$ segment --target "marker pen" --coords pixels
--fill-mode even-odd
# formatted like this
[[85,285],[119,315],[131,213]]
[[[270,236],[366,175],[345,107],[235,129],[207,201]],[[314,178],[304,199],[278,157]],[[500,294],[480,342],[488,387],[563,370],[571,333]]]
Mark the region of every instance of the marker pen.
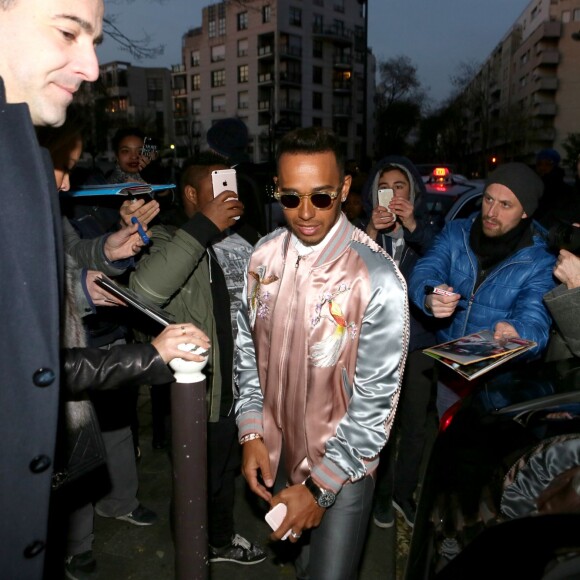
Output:
[[134,215],[132,218],[131,216],[131,223],[139,225],[138,226],[138,232],[141,238],[145,244],[146,244],[150,243],[150,239],[149,237],[138,220]]
[[424,289],[425,290],[425,294],[429,295],[430,294],[435,294],[447,296],[454,296],[458,294],[459,293],[447,291],[440,288],[427,285],[426,285]]

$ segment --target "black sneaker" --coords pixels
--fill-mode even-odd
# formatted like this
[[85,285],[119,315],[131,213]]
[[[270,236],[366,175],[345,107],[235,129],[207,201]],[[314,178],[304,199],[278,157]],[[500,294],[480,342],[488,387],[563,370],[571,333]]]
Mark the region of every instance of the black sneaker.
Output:
[[[153,511],[140,504],[131,512],[121,516],[116,516],[115,519],[128,522],[137,526],[149,526],[155,523],[158,518],[157,514]],[[95,510],[98,515],[104,517],[111,517],[103,513],[95,506]]]
[[395,518],[392,504],[390,502],[387,507],[378,506],[378,505],[374,508],[373,515],[373,521],[376,526],[380,528],[387,529],[392,527],[395,522]]
[[98,577],[96,562],[93,556],[93,552],[91,550],[72,556],[67,557],[65,561],[65,578],[72,580],[92,580]]
[[266,559],[266,553],[259,547],[236,533],[232,538],[231,543],[221,548],[216,548],[209,546],[209,563],[224,562],[230,562],[243,565],[251,565],[259,563]]
[[395,509],[402,515],[405,522],[412,528],[414,527],[414,524],[416,512],[416,506],[415,502],[411,499],[405,500],[400,500],[393,498],[392,504]]

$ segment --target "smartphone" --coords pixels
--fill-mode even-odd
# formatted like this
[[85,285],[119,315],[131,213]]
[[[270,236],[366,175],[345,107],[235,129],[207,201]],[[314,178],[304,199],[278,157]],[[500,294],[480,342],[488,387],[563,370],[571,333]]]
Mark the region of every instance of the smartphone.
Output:
[[[273,508],[265,515],[265,521],[269,524],[271,528],[275,531],[279,528],[286,516],[287,510],[287,506],[283,503],[279,503]],[[289,530],[280,540],[286,540],[289,535],[291,530]]]
[[[224,191],[233,191],[237,196],[238,192],[237,187],[236,173],[235,169],[225,169],[221,170],[216,170],[212,171],[212,181],[214,198]],[[238,216],[233,219],[239,220],[239,216]],[[235,198],[227,198],[230,199],[237,199]]]
[[[379,189],[377,193],[378,197],[378,203],[379,205],[388,209],[388,207],[392,199],[393,199],[394,193],[393,189],[387,188],[383,189]],[[390,212],[393,213],[395,212]]]
[[216,170],[212,171],[212,182],[214,198],[224,191],[232,191],[237,194],[238,193],[237,186],[236,173],[235,169],[224,169],[220,170]]

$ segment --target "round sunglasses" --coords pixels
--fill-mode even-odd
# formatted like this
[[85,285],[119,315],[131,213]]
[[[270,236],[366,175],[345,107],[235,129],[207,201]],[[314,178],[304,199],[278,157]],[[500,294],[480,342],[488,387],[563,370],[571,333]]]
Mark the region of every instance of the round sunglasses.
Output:
[[340,191],[324,192],[314,192],[307,194],[298,195],[297,193],[283,193],[278,190],[274,192],[274,196],[285,209],[294,209],[298,208],[301,202],[302,198],[309,198],[313,206],[318,209],[329,209],[332,205],[333,201],[338,197]]

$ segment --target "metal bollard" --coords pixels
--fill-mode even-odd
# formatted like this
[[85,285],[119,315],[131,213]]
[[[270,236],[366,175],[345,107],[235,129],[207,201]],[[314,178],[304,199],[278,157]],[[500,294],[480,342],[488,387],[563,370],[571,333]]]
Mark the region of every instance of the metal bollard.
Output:
[[200,372],[208,360],[199,363],[175,359],[169,363],[174,372],[175,381],[171,386],[172,437],[174,517],[175,569],[175,580],[205,580],[209,577],[207,518],[207,428],[206,405],[206,385],[205,376]]

